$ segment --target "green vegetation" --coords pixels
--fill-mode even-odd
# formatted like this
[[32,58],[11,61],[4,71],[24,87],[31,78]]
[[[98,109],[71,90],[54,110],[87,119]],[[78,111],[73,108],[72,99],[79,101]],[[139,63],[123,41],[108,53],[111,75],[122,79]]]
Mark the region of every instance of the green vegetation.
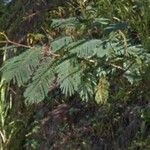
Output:
[[[57,1],[53,3],[42,1],[32,2],[28,0],[22,2],[13,0],[9,2],[0,1],[0,8],[2,8],[0,35],[1,51],[1,86],[0,91],[1,95],[0,102],[0,149],[8,149],[18,150],[22,149],[33,150],[54,149],[71,150],[81,149],[90,150],[138,150],[150,150],[150,80],[149,76],[150,72],[150,19],[149,15],[150,7],[150,1],[140,0],[98,0]],[[14,22],[9,22],[14,18]]]

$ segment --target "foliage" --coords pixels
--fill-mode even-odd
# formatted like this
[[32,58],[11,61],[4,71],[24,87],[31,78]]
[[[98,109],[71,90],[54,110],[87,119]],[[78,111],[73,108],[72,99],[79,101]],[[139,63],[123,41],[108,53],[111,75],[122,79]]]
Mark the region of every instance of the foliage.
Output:
[[[17,51],[16,56],[6,60],[1,68],[2,78],[7,83],[14,88],[19,87],[21,91],[21,96],[20,101],[26,102],[26,107],[37,108],[32,119],[26,123],[31,125],[27,131],[24,146],[28,149],[38,149],[40,145],[40,140],[34,137],[45,137],[44,141],[49,147],[54,148],[62,147],[65,149],[75,148],[88,149],[99,144],[103,146],[112,147],[115,149],[126,148],[133,149],[138,147],[142,148],[149,147],[147,138],[149,133],[149,98],[150,82],[149,77],[150,69],[149,38],[150,34],[149,25],[149,11],[150,5],[149,1],[136,1],[132,0],[110,1],[112,0],[92,1],[80,1],[70,3],[69,9],[61,7],[54,11],[48,12],[47,17],[47,23],[43,21],[41,30],[37,27],[34,31],[31,29],[25,31],[27,34],[26,45],[10,41],[6,36],[2,39],[7,41],[6,46],[1,48],[6,54],[12,51]],[[20,30],[22,22],[18,19],[20,27],[13,26],[10,31],[14,32],[13,28],[18,32],[16,36],[20,35]],[[59,113],[59,103],[66,103],[68,106]],[[5,112],[5,107],[2,103],[0,109]],[[51,137],[51,144],[46,140]],[[7,125],[1,124],[3,129]],[[42,106],[41,111],[37,106]],[[15,121],[14,128],[18,125]],[[47,109],[47,103],[51,104]],[[99,140],[95,145],[95,139]],[[49,125],[54,128],[50,130]],[[9,45],[14,43],[14,47]],[[2,120],[5,116],[1,115]],[[67,145],[65,141],[69,141]],[[25,127],[21,124],[20,127]]]
[[[112,78],[119,73],[122,79],[120,80],[128,80],[129,84],[136,84],[136,82],[142,80],[142,75],[145,71],[149,64],[150,58],[149,54],[140,46],[132,46],[127,40],[124,34],[117,22],[116,24],[111,24],[107,26],[102,28],[104,37],[99,39],[92,37],[91,39],[91,33],[90,33],[81,39],[74,39],[73,37],[66,35],[61,35],[61,37],[55,39],[51,42],[48,50],[44,47],[36,46],[24,52],[18,56],[6,61],[2,69],[4,78],[7,82],[13,80],[15,84],[17,82],[18,86],[22,86],[28,84],[24,95],[29,103],[38,102],[42,101],[47,95],[54,83],[54,81],[57,77],[58,82],[63,93],[67,96],[71,96],[76,92],[80,94],[80,96],[82,92],[82,99],[89,98],[84,95],[83,96],[82,87],[86,87],[86,91],[92,91],[93,95],[95,94],[97,86],[99,86],[98,81],[104,73],[108,78]],[[94,20],[83,23],[78,22],[78,26],[82,26],[86,31],[93,30],[89,26],[91,27],[93,23],[97,21],[101,24],[101,19]],[[92,86],[91,89],[88,89],[86,81],[84,81],[84,77],[89,75],[90,75],[88,81]],[[58,22],[57,24],[69,24],[68,19]],[[53,23],[51,28],[59,28],[60,25],[56,27],[56,22],[55,20],[55,26]],[[56,58],[52,58],[56,55],[55,54],[60,55]],[[104,89],[99,88],[100,92]],[[107,84],[102,88],[106,88]],[[123,42],[119,40],[122,38]],[[87,95],[92,95],[90,94],[87,92]],[[73,25],[77,28],[75,24]],[[109,34],[105,34],[109,32]]]

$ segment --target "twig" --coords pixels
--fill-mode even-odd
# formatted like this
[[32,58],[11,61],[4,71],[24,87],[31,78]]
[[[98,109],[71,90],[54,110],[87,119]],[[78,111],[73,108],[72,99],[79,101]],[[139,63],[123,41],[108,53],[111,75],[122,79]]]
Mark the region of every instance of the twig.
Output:
[[35,15],[39,14],[39,11],[36,12],[28,15],[28,16],[22,18],[25,20],[29,19],[29,20],[35,16]]
[[9,90],[13,92],[11,93],[14,93],[16,95],[18,94],[10,87],[9,86]]
[[[0,35],[3,35],[4,36],[6,40],[4,41],[0,41],[0,43],[9,43],[14,45],[18,47],[30,48],[34,48],[33,47],[26,45],[15,42],[14,42],[10,40],[9,39],[4,33],[0,32]],[[47,45],[45,45],[44,48],[44,54],[46,55],[50,55],[54,57],[54,58],[59,57],[61,56],[58,54],[53,53],[51,49],[53,49]]]
[[119,18],[115,17],[113,17],[113,19],[119,22],[121,20]]
[[52,48],[50,46],[46,45],[45,44],[43,51],[44,49],[44,55],[46,56],[50,55],[54,57],[55,58],[60,57],[60,55],[58,54],[56,54],[52,52]]
[[15,42],[10,40],[4,33],[0,32],[0,34],[4,36],[6,40],[4,41],[0,41],[0,43],[9,43],[14,45],[18,47],[31,48],[33,47],[26,45]]
[[125,69],[120,66],[113,64],[108,64],[111,65],[113,67],[114,67],[121,70],[125,71]]
[[130,69],[130,67],[135,63],[133,62],[126,68],[124,68],[120,66],[113,64],[110,63],[109,65],[111,65],[111,66],[116,68],[122,70],[123,72],[124,73]]
[[3,133],[1,132],[3,131],[0,131],[0,135],[3,142],[4,144],[6,141],[6,139]]

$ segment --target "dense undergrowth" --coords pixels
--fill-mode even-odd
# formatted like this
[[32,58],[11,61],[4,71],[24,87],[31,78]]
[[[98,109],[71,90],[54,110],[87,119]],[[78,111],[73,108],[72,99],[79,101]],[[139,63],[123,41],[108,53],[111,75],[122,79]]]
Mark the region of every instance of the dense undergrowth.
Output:
[[72,150],[79,149],[92,150],[138,150],[146,150],[150,149],[150,105],[149,101],[150,95],[150,80],[149,76],[150,72],[150,18],[148,14],[150,7],[150,1],[126,0],[116,1],[106,0],[96,1],[78,1],[78,3],[73,2],[64,7],[59,7],[55,10],[46,12],[45,19],[40,28],[38,24],[36,30],[27,34],[24,42],[20,44],[9,39],[4,32],[0,33],[1,43],[7,42],[0,47],[3,52],[3,64],[1,68],[1,97],[0,102],[1,120],[0,125],[1,149],[11,149],[18,150],[23,149],[32,150],[36,149],[45,150],[53,149]]

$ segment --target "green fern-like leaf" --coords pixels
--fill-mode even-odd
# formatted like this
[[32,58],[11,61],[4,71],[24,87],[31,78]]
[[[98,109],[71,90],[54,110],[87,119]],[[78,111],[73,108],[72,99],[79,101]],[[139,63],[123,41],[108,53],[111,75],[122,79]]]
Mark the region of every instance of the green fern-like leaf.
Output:
[[74,53],[76,53],[78,57],[83,58],[89,58],[93,56],[94,56],[96,51],[94,50],[97,49],[102,43],[102,41],[100,40],[94,39],[92,40],[87,41],[83,43],[82,43],[76,47],[70,50],[72,51],[69,52]]
[[24,93],[24,95],[26,99],[29,103],[33,103],[35,102],[37,103],[43,100],[44,100],[44,99],[47,95],[50,89],[50,88],[52,85],[55,78],[55,68],[53,63],[52,62],[51,58],[49,58],[43,62],[35,73],[31,83],[29,84]]
[[58,77],[60,81],[60,87],[62,91],[65,95],[69,95],[70,96],[74,94],[75,92],[76,90],[77,92],[81,83],[81,72],[79,64],[76,63],[78,62],[71,62],[75,60],[66,60],[63,62],[57,67]]
[[51,43],[52,49],[54,52],[58,51],[64,48],[69,44],[73,42],[73,40],[70,36],[67,36],[63,37],[56,39]]
[[79,93],[82,100],[86,100],[87,101],[93,99],[94,92],[94,88],[96,85],[96,79],[94,75],[92,74],[94,73],[89,73],[87,72],[86,74],[82,75],[82,84],[80,86]]
[[121,30],[127,29],[128,28],[128,24],[125,22],[120,22],[122,23],[118,23],[112,24],[105,28],[105,29],[107,32],[111,32]]
[[4,65],[1,70],[3,72],[3,76],[5,80],[9,82],[9,81],[13,80],[15,84],[17,81],[18,86],[20,86],[27,82],[30,79],[33,72],[36,68],[37,67],[42,56],[41,47],[36,47],[28,50],[27,50],[20,55],[8,60]]
[[74,17],[69,17],[71,18],[63,19],[55,19],[51,20],[53,21],[51,25],[51,27],[56,28],[65,28],[67,26],[74,26],[80,22]]

